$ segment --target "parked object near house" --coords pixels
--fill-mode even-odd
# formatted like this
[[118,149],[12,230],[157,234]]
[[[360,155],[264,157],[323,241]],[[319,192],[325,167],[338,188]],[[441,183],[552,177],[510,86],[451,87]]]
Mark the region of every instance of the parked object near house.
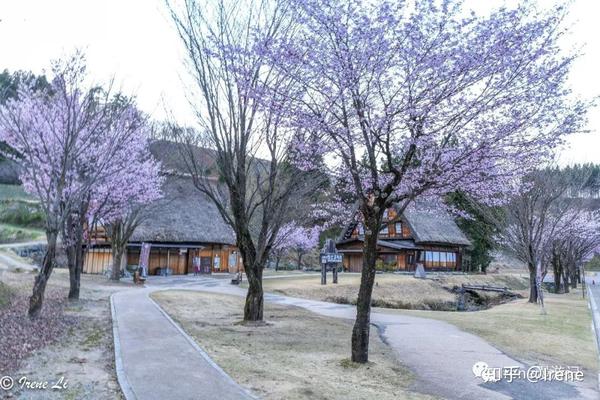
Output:
[[[418,263],[422,264],[426,271],[450,271],[461,270],[464,251],[471,243],[449,215],[445,211],[415,210],[406,210],[400,215],[394,207],[385,212],[382,228],[378,235],[377,252],[378,256],[377,267],[382,270],[389,271],[415,271]],[[355,221],[347,225],[337,243],[338,251],[344,255],[343,263],[345,271],[360,272],[362,268],[363,257],[362,253],[364,237],[364,229],[361,223]]]
[[[139,265],[142,245],[147,242],[150,246],[147,270],[148,275],[156,275],[161,273],[182,274],[194,273],[197,265],[199,273],[228,272],[235,273],[242,269],[241,259],[235,243],[235,235],[232,229],[223,219],[213,202],[195,188],[191,178],[183,173],[183,166],[178,163],[178,150],[173,142],[158,141],[151,146],[151,151],[163,164],[166,176],[163,188],[164,197],[149,205],[152,214],[138,226],[128,243],[126,257],[123,257],[123,269],[127,265]],[[112,256],[109,239],[101,227],[92,232],[92,244],[87,250],[83,269],[83,273],[101,273],[111,266]],[[209,161],[212,154],[210,150],[198,148]]]

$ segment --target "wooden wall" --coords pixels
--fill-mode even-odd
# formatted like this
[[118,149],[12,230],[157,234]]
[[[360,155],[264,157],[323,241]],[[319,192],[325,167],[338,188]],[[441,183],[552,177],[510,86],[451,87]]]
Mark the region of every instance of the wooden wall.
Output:
[[[167,267],[171,268],[174,274],[183,274],[194,273],[193,266],[193,257],[210,258],[211,272],[229,272],[233,273],[238,271],[238,265],[243,270],[239,252],[235,246],[221,245],[208,245],[201,249],[172,247],[167,248],[161,247],[155,247],[151,248],[149,260],[149,269],[148,273],[152,275],[156,274],[157,269],[161,267]],[[138,249],[128,252],[128,259],[127,264],[131,265],[135,265],[139,264],[139,258],[140,254]],[[235,260],[234,264],[229,262],[231,255]]]
[[[152,247],[149,259],[149,274],[154,275],[158,267],[167,267],[171,268],[174,274],[184,274],[193,273],[192,260],[194,256],[205,257],[210,258],[211,272],[226,272],[233,273],[238,272],[238,268],[243,272],[243,265],[239,252],[235,246],[223,245],[215,245],[206,245],[203,249],[172,247]],[[85,253],[83,272],[93,274],[101,274],[112,265],[112,254],[110,248],[94,248]],[[122,267],[129,265],[139,265],[140,248],[130,248],[124,258]]]
[[[415,267],[416,252],[411,250],[403,250],[395,254],[392,252],[378,250],[378,256],[385,255],[394,255],[396,258],[396,269],[400,271],[413,271]],[[351,272],[362,272],[362,253],[344,253],[343,264],[344,270]],[[453,266],[448,266],[446,265],[438,267],[434,265],[426,265],[426,270],[461,270],[461,251],[456,251],[454,252],[448,248],[435,247],[436,250],[455,254],[456,262]],[[409,254],[412,254],[412,265],[409,265]]]
[[343,266],[345,271],[352,272],[362,272],[362,254],[348,254],[348,253],[343,255]]
[[100,274],[104,273],[107,269],[111,267],[112,261],[112,253],[110,248],[100,248],[96,249],[91,249],[86,252],[84,256],[83,271],[85,273],[96,274]]

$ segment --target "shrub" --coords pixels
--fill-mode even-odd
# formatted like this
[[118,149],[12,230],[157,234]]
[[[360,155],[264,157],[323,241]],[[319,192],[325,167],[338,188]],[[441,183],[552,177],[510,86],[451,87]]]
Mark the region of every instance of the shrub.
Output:
[[40,204],[21,200],[2,200],[0,203],[0,222],[3,223],[20,226],[34,228],[44,228],[44,216],[39,205]]

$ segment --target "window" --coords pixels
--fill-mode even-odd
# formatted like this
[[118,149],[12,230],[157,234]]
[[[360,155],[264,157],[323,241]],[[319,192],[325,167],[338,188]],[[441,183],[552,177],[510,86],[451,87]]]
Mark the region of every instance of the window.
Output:
[[360,235],[364,235],[364,229],[363,225],[359,223],[358,226],[358,234]]
[[427,251],[426,253],[425,251],[425,260],[426,266],[432,267],[433,256],[433,252],[431,252]]
[[380,234],[384,236],[388,236],[389,234],[389,228],[387,224],[384,224],[381,230],[380,229]]
[[385,264],[389,266],[396,266],[397,262],[397,256],[394,254],[385,254],[381,256]]
[[432,252],[433,264],[431,265],[435,268],[439,268],[440,266],[440,253],[438,252]]
[[454,253],[447,253],[448,257],[448,267],[451,268],[455,268],[456,266],[456,254]]
[[422,255],[422,260],[424,263],[425,268],[434,268],[452,269],[456,267],[456,253],[452,252],[429,251],[425,251]]
[[402,223],[400,222],[396,222],[395,225],[395,230],[396,236],[403,236],[402,229]]

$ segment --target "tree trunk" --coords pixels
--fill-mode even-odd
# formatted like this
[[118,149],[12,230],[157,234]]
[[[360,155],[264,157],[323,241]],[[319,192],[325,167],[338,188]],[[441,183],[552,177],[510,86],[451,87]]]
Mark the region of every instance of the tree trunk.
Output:
[[560,261],[555,257],[553,257],[552,263],[554,282],[555,289],[555,293],[560,293],[562,292],[561,283],[561,272],[562,274]]
[[262,283],[262,266],[255,262],[251,265],[245,266],[248,283],[249,284],[244,310],[244,321],[254,322],[263,320],[263,306],[264,301]]
[[262,277],[264,265],[264,258],[257,256],[250,233],[246,230],[241,230],[237,235],[237,244],[241,253],[248,282],[248,290],[244,310],[244,321],[249,322],[263,321],[263,307],[264,303],[262,283]]
[[37,318],[41,311],[47,282],[53,270],[55,261],[58,231],[58,230],[47,232],[47,247],[41,267],[39,272],[35,279],[32,294],[30,298],[28,314],[30,318]]
[[111,280],[118,281],[120,280],[121,274],[121,264],[124,251],[123,250],[120,246],[113,246],[113,248],[112,253],[113,251],[112,269]]
[[367,226],[363,250],[363,262],[359,292],[357,300],[357,313],[355,322],[352,333],[351,348],[352,346],[351,358],[353,362],[362,363],[368,362],[369,335],[370,329],[370,321],[371,301],[376,269],[375,265],[376,259],[376,250],[378,227],[377,221],[371,221]]
[[576,267],[573,265],[572,264],[570,272],[571,278],[571,287],[572,289],[576,289],[578,284]]
[[74,245],[69,245],[66,250],[69,273],[69,277],[70,287],[68,297],[68,299],[73,300],[77,300],[79,297],[79,284],[77,274],[77,269],[76,250]]
[[68,296],[68,299],[73,300],[79,300],[81,275],[83,260],[83,236],[82,229],[78,229],[71,238],[72,244],[68,246],[67,251],[68,264],[69,272],[70,288]]
[[301,265],[303,253],[302,252],[298,252],[297,263],[297,268],[295,269],[299,270],[301,269]]
[[563,275],[564,289],[564,293],[570,293],[570,289],[569,274],[567,270],[565,269],[563,269]]
[[276,256],[275,272],[276,271],[278,271],[279,264],[280,262],[281,256],[277,255],[279,256]]
[[75,258],[74,269],[72,272],[70,269],[70,289],[68,297],[71,300],[79,300],[80,292],[81,275],[82,271],[83,263],[83,258],[82,237],[77,240],[77,246],[75,249]]
[[536,268],[534,264],[529,262],[528,266],[530,277],[530,291],[528,303],[537,303],[538,297],[536,281]]

